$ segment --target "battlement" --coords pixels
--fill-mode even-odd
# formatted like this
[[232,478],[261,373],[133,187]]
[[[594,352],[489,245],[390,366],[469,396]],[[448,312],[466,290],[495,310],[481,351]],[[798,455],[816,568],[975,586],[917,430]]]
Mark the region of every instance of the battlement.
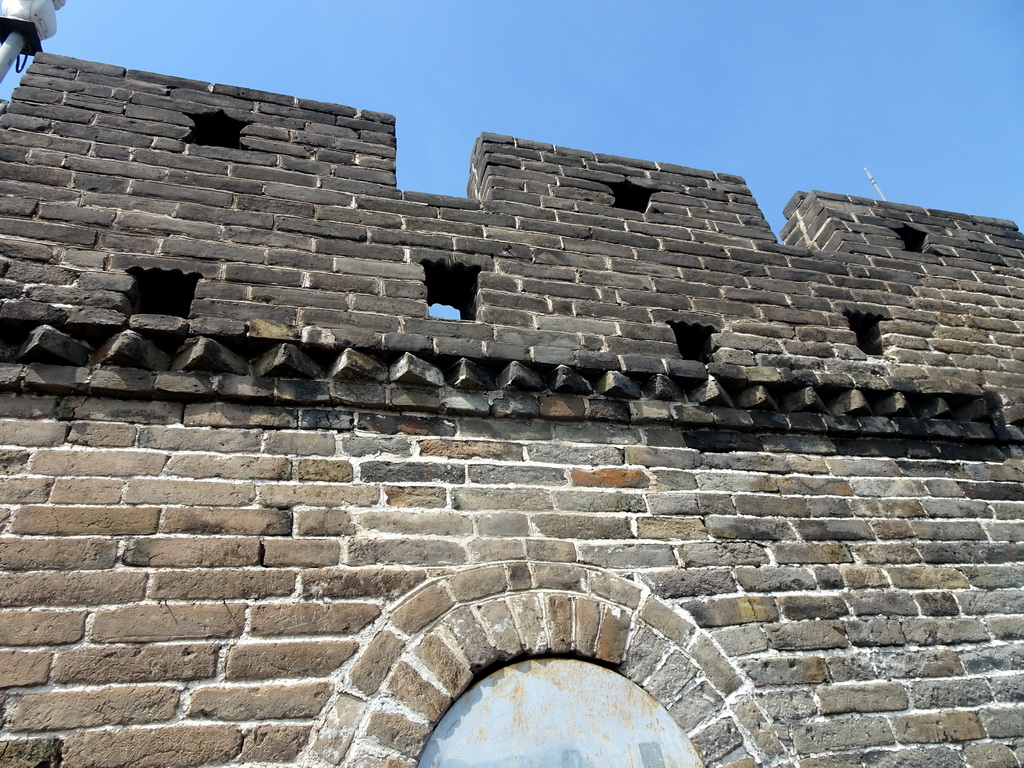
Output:
[[[25,78],[4,121],[4,218],[0,219],[6,291],[0,310],[9,362],[116,365],[164,373],[332,379],[345,350],[370,356],[386,369],[408,354],[437,370],[437,382],[453,381],[471,363],[479,387],[561,391],[555,372],[572,371],[575,391],[640,399],[645,391],[671,401],[836,416],[935,417],[1007,427],[1019,423],[1024,384],[1022,237],[1013,223],[821,193],[794,196],[779,245],[741,177],[485,134],[474,148],[467,200],[396,190],[394,118],[347,107],[42,55]],[[440,302],[460,309],[463,320],[430,318],[427,305]],[[282,344],[302,361],[275,364]]]
[[[1024,430],[1024,239],[1011,222],[818,192],[795,195],[779,243],[741,177],[484,133],[474,148],[466,199],[397,189],[393,117],[346,107],[40,54],[0,125],[0,765],[52,768],[273,765],[416,768],[443,714],[479,679],[510,662],[551,657],[598,664],[642,688],[705,768],[1022,765]],[[431,317],[432,304],[451,306],[460,319]]]

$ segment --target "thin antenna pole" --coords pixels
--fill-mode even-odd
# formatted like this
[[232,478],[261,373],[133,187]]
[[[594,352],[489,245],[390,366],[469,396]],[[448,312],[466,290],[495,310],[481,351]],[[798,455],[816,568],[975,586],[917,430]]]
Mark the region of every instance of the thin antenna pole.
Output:
[[887,199],[872,175],[869,170],[865,167],[864,169],[871,184],[872,184],[883,201],[887,201]]

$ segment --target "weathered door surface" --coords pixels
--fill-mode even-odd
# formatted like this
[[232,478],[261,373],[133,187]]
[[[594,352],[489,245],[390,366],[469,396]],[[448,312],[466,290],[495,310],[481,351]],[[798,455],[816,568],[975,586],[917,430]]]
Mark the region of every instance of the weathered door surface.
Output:
[[439,724],[420,761],[419,768],[701,768],[702,763],[688,738],[661,704],[629,680],[600,666],[575,660],[548,659],[528,661],[506,667],[479,682],[455,703]]

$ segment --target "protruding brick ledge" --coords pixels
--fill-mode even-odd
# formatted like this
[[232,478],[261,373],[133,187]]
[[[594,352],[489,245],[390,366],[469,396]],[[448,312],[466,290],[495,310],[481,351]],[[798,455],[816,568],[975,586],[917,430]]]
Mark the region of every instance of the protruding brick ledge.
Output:
[[[407,352],[393,362],[352,349],[343,350],[330,365],[322,365],[297,345],[279,344],[250,361],[210,338],[192,340],[175,359],[132,331],[117,335],[94,352],[53,328],[39,327],[19,355],[63,362],[0,363],[0,392],[62,396],[67,418],[80,417],[82,409],[117,401],[163,401],[173,412],[167,418],[198,424],[248,426],[256,422],[271,428],[348,429],[445,435],[455,433],[454,417],[472,417],[568,424],[598,430],[624,426],[667,431],[662,440],[707,452],[799,450],[812,453],[1003,459],[1000,447],[1024,444],[1020,408],[974,393],[924,392],[909,382],[905,390],[841,388],[834,377],[824,380],[783,370],[710,365],[703,379],[608,372],[596,376],[562,366],[545,372],[514,362],[494,373],[464,358],[444,369]],[[181,363],[185,370],[166,370]]]

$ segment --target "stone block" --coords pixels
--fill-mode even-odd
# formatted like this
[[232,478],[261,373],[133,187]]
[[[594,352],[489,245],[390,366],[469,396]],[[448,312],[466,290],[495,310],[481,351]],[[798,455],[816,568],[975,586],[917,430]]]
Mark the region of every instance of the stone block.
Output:
[[291,762],[297,758],[309,739],[310,727],[305,725],[260,725],[245,735],[240,757],[245,762],[262,763],[266,762],[275,763]]
[[256,636],[267,637],[318,635],[354,635],[378,617],[380,610],[374,604],[333,602],[329,603],[304,603],[255,605],[250,611],[251,633]]
[[61,768],[190,768],[232,760],[241,751],[242,735],[237,727],[225,725],[177,725],[163,728],[123,728],[115,730],[87,731],[71,734],[65,741]]
[[0,763],[7,768],[58,768],[61,762],[61,743],[59,739],[25,739],[21,740],[0,741]]
[[235,686],[227,685],[200,687],[192,693],[188,712],[194,717],[226,721],[247,721],[265,719],[303,719],[316,717],[327,703],[333,687],[325,682],[289,684],[265,684],[257,686]]
[[[48,681],[52,659],[52,653],[2,650],[0,654],[0,690],[10,688],[33,687],[43,685]],[[28,725],[17,729],[25,731],[54,730],[45,728],[33,727],[33,723],[38,724],[39,718],[34,719],[26,716],[20,722]]]
[[134,685],[103,690],[77,691],[31,694],[20,699],[10,716],[11,729],[24,732],[56,731],[115,725],[119,726],[144,724],[164,721],[174,714],[178,706],[180,694],[176,688],[168,685]]
[[53,666],[52,675],[55,682],[66,684],[106,685],[116,683],[141,683],[165,681],[184,681],[213,679],[217,664],[217,645],[187,643],[183,644],[139,646],[85,647],[59,652]]

